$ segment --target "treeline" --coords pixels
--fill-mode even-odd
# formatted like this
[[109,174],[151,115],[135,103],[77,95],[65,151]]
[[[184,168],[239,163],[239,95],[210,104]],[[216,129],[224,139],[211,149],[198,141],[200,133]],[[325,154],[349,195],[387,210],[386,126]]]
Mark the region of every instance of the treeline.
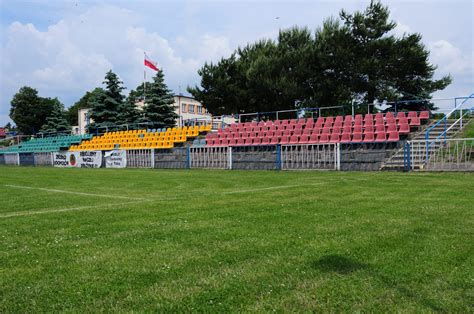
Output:
[[[122,92],[126,89],[116,73],[108,70],[103,83],[104,87],[98,87],[88,92],[77,102],[66,110],[61,102],[56,98],[46,98],[38,96],[38,90],[27,86],[23,87],[14,96],[11,102],[10,117],[16,124],[18,131],[23,134],[50,133],[70,133],[72,125],[78,125],[78,109],[91,108],[90,115],[93,121],[88,127],[92,130],[98,127],[107,127],[126,124],[148,123],[151,127],[165,128],[174,126],[178,117],[173,108],[174,101],[172,92],[168,88],[164,81],[164,75],[162,71],[158,71],[151,82],[147,83],[144,94],[143,85],[139,85],[135,90],[131,90],[127,97]],[[145,95],[145,101],[143,110],[136,106],[137,102],[142,100]]]
[[[438,80],[432,79],[436,67],[428,62],[429,52],[423,44],[421,34],[408,34],[398,37],[392,33],[397,24],[389,20],[389,9],[377,1],[372,1],[365,11],[358,11],[351,14],[342,9],[338,19],[332,18],[327,19],[320,28],[313,32],[306,28],[295,27],[291,29],[280,31],[277,40],[264,39],[237,49],[229,58],[223,58],[217,63],[206,63],[198,72],[201,78],[200,86],[188,87],[188,91],[212,113],[217,115],[234,113],[263,112],[305,107],[324,107],[349,104],[354,100],[357,104],[371,104],[375,102],[430,98],[433,92],[444,88],[452,81],[448,75]],[[433,105],[428,101],[400,105],[398,109],[433,109]]]

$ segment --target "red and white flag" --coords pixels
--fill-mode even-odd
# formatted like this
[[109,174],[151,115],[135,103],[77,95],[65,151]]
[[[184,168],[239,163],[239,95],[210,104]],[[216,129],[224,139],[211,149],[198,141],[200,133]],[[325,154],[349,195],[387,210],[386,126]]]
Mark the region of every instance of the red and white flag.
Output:
[[145,52],[144,57],[144,65],[152,69],[152,70],[159,71],[158,67],[157,67],[155,62],[154,62],[150,59],[148,57]]

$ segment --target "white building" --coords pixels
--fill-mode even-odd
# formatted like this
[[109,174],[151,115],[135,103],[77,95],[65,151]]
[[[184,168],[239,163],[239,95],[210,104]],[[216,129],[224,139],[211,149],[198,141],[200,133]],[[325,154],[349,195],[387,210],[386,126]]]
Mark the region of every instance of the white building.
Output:
[[[231,116],[219,116],[213,117],[199,101],[189,96],[178,95],[174,97],[174,103],[175,111],[178,116],[177,126],[180,127],[187,125],[198,125],[211,123],[214,130],[222,127],[222,122],[229,124],[237,122],[237,119]],[[90,117],[90,108],[86,109],[80,109],[78,112],[78,126],[73,126],[73,133],[78,134],[86,134],[87,125],[94,121]],[[143,109],[144,103],[145,102],[141,101],[136,103],[138,108]]]

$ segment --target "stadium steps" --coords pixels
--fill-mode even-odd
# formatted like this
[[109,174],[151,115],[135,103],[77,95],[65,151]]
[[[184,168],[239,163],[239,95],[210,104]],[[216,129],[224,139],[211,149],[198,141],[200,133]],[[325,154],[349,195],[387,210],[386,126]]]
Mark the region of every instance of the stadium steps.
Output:
[[[402,146],[395,154],[389,158],[381,165],[381,170],[392,171],[399,171],[404,169],[404,149]],[[411,153],[413,158],[414,164],[412,164],[412,167],[417,170],[422,168],[424,164],[421,157],[425,155],[426,152],[424,147],[413,148]],[[436,120],[423,127],[420,131],[414,134],[409,140],[426,140],[426,130],[430,127],[436,124],[439,120]],[[440,136],[445,130],[445,126],[441,124],[435,127],[430,131],[429,138],[430,140],[434,140]],[[448,139],[455,137],[460,130],[459,128],[453,128],[446,134]],[[452,119],[447,119],[447,127],[449,128],[456,120]],[[435,143],[431,146],[435,149],[441,148],[441,145]],[[470,122],[466,121],[465,126]]]

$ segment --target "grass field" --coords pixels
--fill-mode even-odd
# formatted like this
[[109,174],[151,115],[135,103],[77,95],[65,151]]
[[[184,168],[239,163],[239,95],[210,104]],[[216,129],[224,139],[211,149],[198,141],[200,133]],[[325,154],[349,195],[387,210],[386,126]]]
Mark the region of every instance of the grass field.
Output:
[[0,167],[0,312],[76,311],[204,311],[208,312],[245,311],[415,311],[473,312],[474,299],[474,173],[387,173],[215,171],[73,169]]

